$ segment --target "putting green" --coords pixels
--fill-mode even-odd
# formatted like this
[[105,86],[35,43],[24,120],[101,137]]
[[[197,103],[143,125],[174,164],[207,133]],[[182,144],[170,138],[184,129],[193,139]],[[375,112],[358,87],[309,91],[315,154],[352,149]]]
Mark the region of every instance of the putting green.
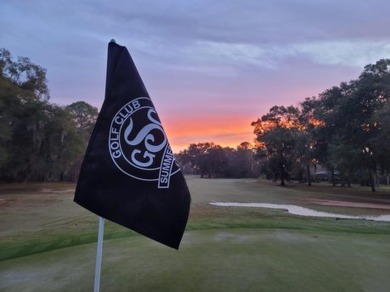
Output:
[[[101,291],[389,291],[390,279],[387,274],[390,269],[390,250],[389,246],[390,236],[303,231],[276,229],[271,230],[253,229],[225,229],[221,230],[191,231],[186,233],[179,251],[172,250],[140,236],[105,241],[101,279]],[[0,291],[92,291],[96,244],[85,244],[0,262]]]

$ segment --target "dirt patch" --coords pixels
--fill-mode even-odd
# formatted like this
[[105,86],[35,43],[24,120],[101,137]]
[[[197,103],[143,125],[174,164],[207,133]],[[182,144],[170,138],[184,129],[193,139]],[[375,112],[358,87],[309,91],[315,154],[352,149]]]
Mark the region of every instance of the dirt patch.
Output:
[[52,194],[58,194],[65,193],[74,192],[75,188],[75,184],[71,183],[63,182],[51,183],[0,183],[0,196],[10,194]]
[[56,202],[60,202],[61,201],[58,195],[49,195],[45,196],[33,195],[18,195],[2,195],[0,198],[0,208],[7,208],[12,209],[14,208],[19,209],[41,207],[50,205]]
[[313,217],[333,218],[340,219],[360,219],[376,221],[383,221],[390,222],[390,215],[372,216],[355,216],[344,214],[340,214],[318,211],[310,209],[295,205],[283,204],[258,203],[249,203],[227,202],[212,202],[209,204],[224,207],[252,207],[265,208],[285,210],[289,213],[295,215]]
[[311,199],[310,199],[309,199],[305,202],[321,205],[328,206],[345,207],[360,208],[379,209],[386,210],[390,210],[390,204],[367,203],[361,202],[340,201],[332,200]]
[[73,192],[75,191],[75,188],[59,190],[44,188],[39,190],[40,193],[50,193],[57,194]]

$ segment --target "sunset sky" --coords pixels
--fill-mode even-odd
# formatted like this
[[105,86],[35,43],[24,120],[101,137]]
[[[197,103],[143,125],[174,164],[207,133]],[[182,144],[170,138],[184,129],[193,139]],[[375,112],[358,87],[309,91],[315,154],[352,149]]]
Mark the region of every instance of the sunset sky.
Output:
[[267,112],[274,105],[296,105],[306,97],[315,96],[334,85],[357,78],[364,66],[384,58],[390,58],[390,1],[386,0],[252,0],[208,1],[204,0],[186,1],[173,0],[135,1],[122,0],[118,1],[86,0],[75,1],[35,0],[2,0],[0,4],[0,48],[7,48],[14,57],[25,56],[46,69],[52,102],[63,105],[82,100],[100,108],[104,98],[107,44],[112,39],[127,47],[132,56],[162,121],[173,149],[177,152],[192,143],[212,141],[223,146],[236,146],[245,141],[253,142],[254,137],[251,122]]

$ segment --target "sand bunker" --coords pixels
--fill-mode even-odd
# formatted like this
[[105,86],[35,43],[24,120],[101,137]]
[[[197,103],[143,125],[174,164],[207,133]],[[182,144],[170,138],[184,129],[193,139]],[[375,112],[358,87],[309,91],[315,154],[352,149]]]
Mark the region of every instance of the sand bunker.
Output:
[[294,205],[280,204],[258,203],[248,203],[226,202],[212,202],[211,205],[219,206],[232,207],[255,207],[275,209],[286,210],[291,214],[296,215],[314,217],[341,218],[339,219],[359,219],[377,221],[383,221],[390,222],[390,215],[372,216],[356,216],[340,214],[330,213],[312,210],[310,209]]

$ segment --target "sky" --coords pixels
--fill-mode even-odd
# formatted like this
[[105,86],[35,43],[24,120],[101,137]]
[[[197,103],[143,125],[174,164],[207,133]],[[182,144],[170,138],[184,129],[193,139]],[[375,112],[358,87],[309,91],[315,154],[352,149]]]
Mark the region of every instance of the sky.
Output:
[[342,82],[357,79],[365,65],[374,63],[380,59],[390,58],[390,0],[228,0],[224,1],[200,0],[189,1],[171,0],[134,1],[128,0],[105,1],[101,0],[1,0],[0,5],[0,47],[9,50],[14,58],[18,56],[28,57],[32,62],[46,68],[51,103],[66,105],[81,100],[100,108],[104,99],[107,49],[108,42],[113,38],[119,44],[127,47],[154,103],[171,145],[176,152],[187,148],[191,143],[212,142],[224,146],[235,147],[245,141],[251,142],[255,139],[251,122],[265,114],[273,105],[296,106],[307,97],[316,96],[325,90]]

